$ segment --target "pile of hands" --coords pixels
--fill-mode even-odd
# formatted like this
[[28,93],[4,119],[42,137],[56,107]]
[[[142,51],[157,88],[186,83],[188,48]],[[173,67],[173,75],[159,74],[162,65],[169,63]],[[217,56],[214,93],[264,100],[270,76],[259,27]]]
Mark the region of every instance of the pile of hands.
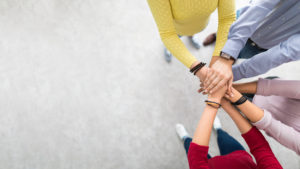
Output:
[[[228,63],[225,59],[220,58],[216,60],[216,61],[210,68],[208,67],[204,67],[199,71],[197,72],[196,76],[199,78],[200,82],[200,89],[197,91],[205,95],[208,94],[209,98],[219,102],[219,104],[221,100],[224,96],[225,94],[226,98],[232,98],[234,95],[234,90],[232,86],[233,78],[232,68],[232,64]],[[216,98],[217,96],[218,100],[215,100]]]
[[220,58],[210,67],[212,68],[206,67],[204,67],[195,75],[199,78],[200,82],[200,88],[198,91],[199,93],[208,94],[212,94],[222,88],[227,87],[227,92],[226,92],[229,96],[233,96],[232,87],[233,76],[232,71],[232,65],[229,63],[227,63],[227,60]]

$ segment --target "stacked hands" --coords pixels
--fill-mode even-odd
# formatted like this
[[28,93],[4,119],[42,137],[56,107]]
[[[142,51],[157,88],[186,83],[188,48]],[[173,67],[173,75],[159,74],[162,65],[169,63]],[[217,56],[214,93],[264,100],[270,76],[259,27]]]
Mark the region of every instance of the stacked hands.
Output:
[[216,62],[210,67],[212,68],[207,67],[203,67],[200,71],[198,71],[196,75],[200,80],[200,88],[198,91],[199,93],[208,94],[212,94],[221,89],[222,88],[226,87],[226,94],[232,97],[234,96],[232,86],[233,79],[232,66],[232,62],[234,61],[223,59],[224,58],[220,58],[216,60]]
[[[212,68],[204,66],[201,70],[196,73],[196,75],[200,80],[200,89],[197,91],[205,95],[208,94],[208,100],[223,104],[228,104],[230,100],[231,102],[235,102],[242,96],[237,90],[232,87],[233,78],[232,69],[232,61],[221,58],[218,58],[215,62],[211,67]],[[224,97],[227,99],[222,99]]]

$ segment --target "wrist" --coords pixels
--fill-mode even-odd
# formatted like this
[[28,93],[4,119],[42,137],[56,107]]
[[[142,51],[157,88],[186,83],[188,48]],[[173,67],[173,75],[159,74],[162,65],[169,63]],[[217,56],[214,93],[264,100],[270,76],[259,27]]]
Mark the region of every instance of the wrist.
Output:
[[222,98],[214,97],[208,96],[208,99],[207,100],[215,102],[220,103]]
[[233,94],[235,95],[234,96],[229,98],[229,100],[233,103],[239,100],[242,96],[242,94],[238,92]]
[[220,56],[218,59],[218,61],[219,61],[229,66],[233,66],[231,65],[236,61],[232,59],[227,59]]
[[209,68],[205,66],[201,68],[196,74],[197,77],[202,81],[205,79],[208,69]]
[[200,63],[199,61],[195,61],[190,67],[191,70],[193,68]]

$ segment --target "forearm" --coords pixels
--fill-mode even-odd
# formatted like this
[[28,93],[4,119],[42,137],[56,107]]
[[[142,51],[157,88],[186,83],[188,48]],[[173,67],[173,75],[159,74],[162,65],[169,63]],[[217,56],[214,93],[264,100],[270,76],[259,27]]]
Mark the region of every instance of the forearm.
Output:
[[[247,100],[246,102],[242,104],[237,106],[248,119],[253,123],[258,121],[262,119],[264,115],[264,111],[249,101]],[[233,97],[228,98],[231,102],[235,102],[240,98],[242,97],[242,94],[238,92],[238,91],[234,89],[233,91],[234,95]]]
[[162,35],[161,33],[161,38],[166,48],[182,63],[188,68],[191,68],[194,63],[198,61],[197,60],[196,57],[193,56],[180,39],[176,34],[171,35],[167,34]]
[[245,83],[241,83],[233,84],[233,88],[234,88],[241,93],[254,94],[257,92],[257,81],[253,82]]
[[300,81],[298,80],[280,80],[278,79],[274,80],[266,79],[262,79],[260,78],[258,82],[257,90],[257,94],[264,96],[269,96],[273,95],[286,97],[287,98],[300,99]]
[[249,59],[245,60],[245,61],[238,65],[234,65],[232,68],[234,76],[234,81],[239,80],[243,78],[247,78],[256,76],[267,72],[271,69],[288,62],[295,61],[300,59],[300,45],[299,47],[300,39],[300,34],[295,34],[285,41],[280,43],[279,44],[264,52],[258,54]]
[[242,134],[247,133],[252,127],[252,125],[240,114],[238,110],[227,101],[223,99],[222,102],[222,108],[224,109],[234,122]]
[[213,124],[215,117],[216,117],[217,109],[210,106],[206,106],[203,113],[202,112],[201,118],[197,126],[197,128],[194,134],[193,141],[195,143],[199,145],[206,146],[210,145],[209,144],[210,137]]

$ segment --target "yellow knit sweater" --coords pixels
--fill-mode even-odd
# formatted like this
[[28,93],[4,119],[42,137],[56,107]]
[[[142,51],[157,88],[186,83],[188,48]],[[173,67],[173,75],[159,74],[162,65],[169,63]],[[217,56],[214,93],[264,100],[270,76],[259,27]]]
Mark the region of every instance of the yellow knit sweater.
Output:
[[147,0],[158,28],[162,40],[168,50],[187,67],[190,68],[193,63],[197,60],[187,49],[177,35],[192,35],[201,31],[205,28],[208,23],[210,15],[217,7],[218,9],[218,21],[219,19],[216,44],[213,56],[219,56],[220,52],[225,44],[226,42],[230,26],[234,21],[236,16],[235,11],[235,0]]

